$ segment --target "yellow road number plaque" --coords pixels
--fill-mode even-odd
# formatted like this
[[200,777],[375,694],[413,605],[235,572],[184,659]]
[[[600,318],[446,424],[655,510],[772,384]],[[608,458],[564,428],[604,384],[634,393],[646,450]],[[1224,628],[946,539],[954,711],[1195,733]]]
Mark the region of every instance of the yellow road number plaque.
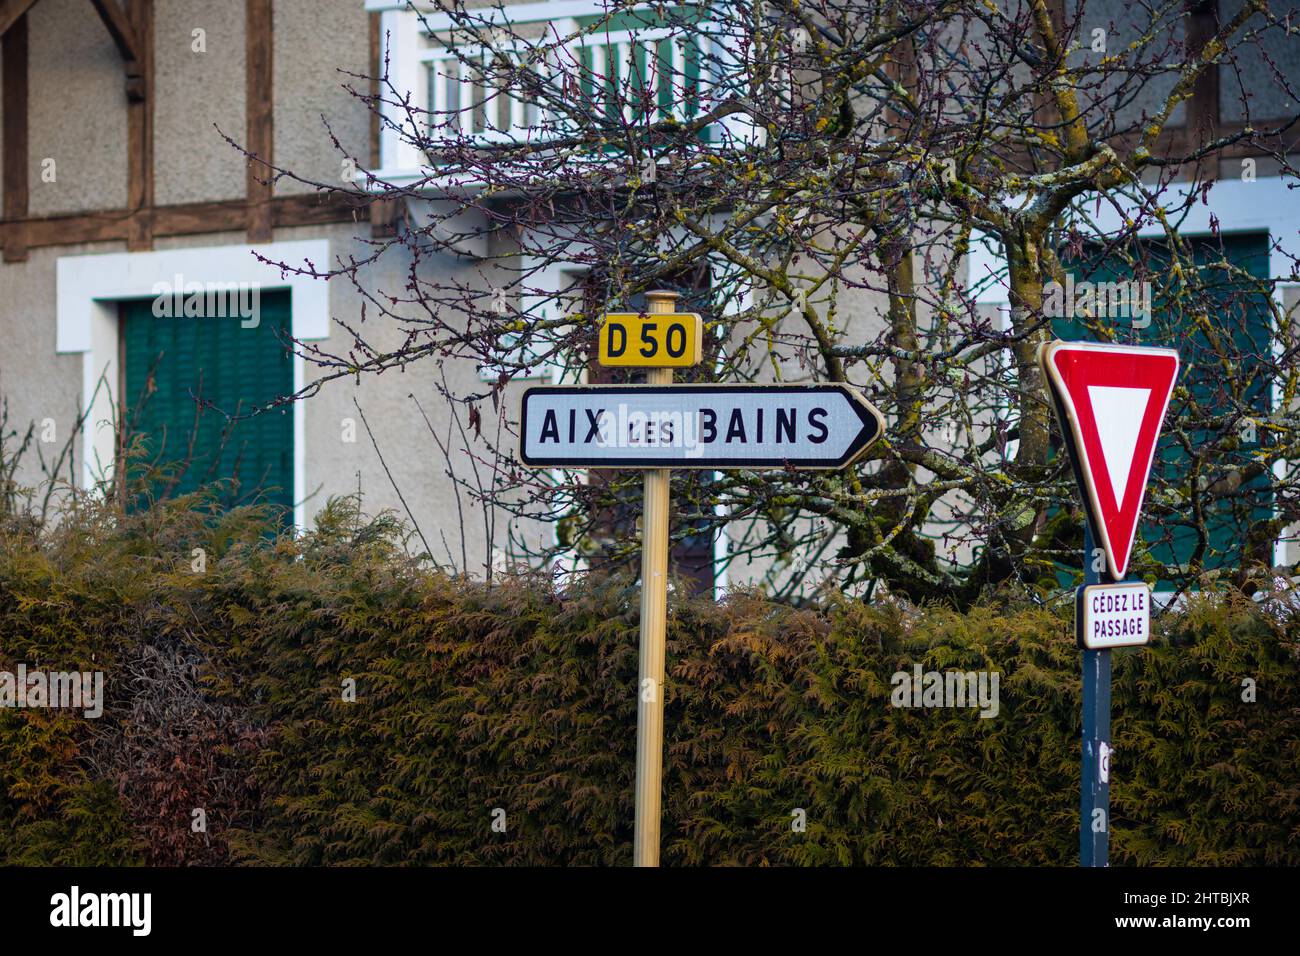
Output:
[[702,360],[703,327],[700,315],[695,313],[649,314],[627,313],[605,314],[599,336],[598,351],[599,365],[610,367],[676,368],[692,367]]

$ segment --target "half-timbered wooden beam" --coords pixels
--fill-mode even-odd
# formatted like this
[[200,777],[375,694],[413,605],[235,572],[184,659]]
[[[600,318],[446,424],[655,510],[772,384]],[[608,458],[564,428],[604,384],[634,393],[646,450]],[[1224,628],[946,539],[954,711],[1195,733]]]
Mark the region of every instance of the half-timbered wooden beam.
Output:
[[[1194,84],[1190,99],[1186,101],[1186,126],[1188,146],[1194,148],[1215,138],[1220,130],[1219,66],[1215,63],[1205,69]],[[1219,29],[1219,13],[1217,0],[1189,0],[1186,36],[1189,56],[1199,56],[1208,42],[1215,36]],[[1211,168],[1207,172],[1212,175],[1216,171]]]
[[[373,11],[369,16],[369,93],[371,97],[369,115],[369,169],[378,169],[381,164],[381,132],[380,113],[376,104],[381,93],[380,78],[383,68],[382,35],[382,14]],[[395,226],[400,210],[398,201],[374,199],[369,208],[372,238],[386,238],[395,235]]]
[[269,165],[274,161],[272,7],[271,0],[246,0],[246,84],[245,89],[247,150],[252,156],[247,163],[246,180],[246,196],[249,209],[247,236],[248,242],[264,242],[273,239],[273,216],[272,211],[273,187]]
[[151,250],[153,242],[152,218],[154,201],[153,58],[153,0],[128,0],[126,18],[130,31],[135,38],[137,58],[126,60],[127,94],[127,162],[128,172],[127,205],[131,213],[127,241],[128,251]]
[[119,5],[118,0],[91,0],[92,4],[117,47],[123,61],[140,61],[144,57],[141,42],[134,29],[125,9]]
[[[34,218],[24,221],[27,248],[34,248],[111,241],[130,241],[133,217],[130,210],[111,210]],[[154,207],[150,214],[151,237],[186,236],[248,230],[251,208],[242,200],[224,200]],[[358,201],[338,195],[331,197],[305,194],[277,197],[268,204],[272,224],[276,227],[308,226],[360,221],[368,212]]]
[[0,0],[0,36],[6,34],[11,27],[19,21],[34,4],[37,0]]
[[0,43],[3,61],[1,80],[3,103],[3,154],[0,174],[3,196],[3,259],[8,262],[23,261],[27,256],[27,219],[29,198],[28,91],[28,29],[26,16],[21,15],[7,25]]

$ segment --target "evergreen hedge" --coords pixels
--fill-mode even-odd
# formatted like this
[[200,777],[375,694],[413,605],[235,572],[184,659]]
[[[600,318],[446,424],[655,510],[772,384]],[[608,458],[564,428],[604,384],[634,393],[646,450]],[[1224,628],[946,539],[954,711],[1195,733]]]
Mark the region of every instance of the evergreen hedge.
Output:
[[[273,521],[256,509],[219,513],[194,496],[127,516],[85,502],[50,530],[10,517],[0,525],[0,668],[104,669],[109,700],[99,721],[57,711],[0,710],[0,863],[161,864],[625,864],[630,861],[636,702],[637,592],[624,580],[585,581],[560,594],[543,579],[507,576],[487,586],[419,567],[406,557],[393,519],[365,520],[349,500],[330,503],[310,535],[272,535]],[[722,601],[671,601],[662,853],[665,865],[1072,864],[1077,856],[1080,682],[1067,605],[1024,595],[994,597],[968,611],[836,598],[816,607],[790,608],[741,591]],[[1159,617],[1153,646],[1115,652],[1112,859],[1113,864],[1300,864],[1300,626],[1286,601],[1255,602],[1233,593],[1206,593]],[[972,710],[891,707],[891,674],[929,669],[1000,672],[1000,714],[983,720]],[[192,832],[193,808],[205,810],[207,833]],[[1257,700],[1243,701],[1244,679],[1255,681]],[[356,702],[343,700],[346,680],[355,680]],[[802,809],[806,830],[791,827]]]

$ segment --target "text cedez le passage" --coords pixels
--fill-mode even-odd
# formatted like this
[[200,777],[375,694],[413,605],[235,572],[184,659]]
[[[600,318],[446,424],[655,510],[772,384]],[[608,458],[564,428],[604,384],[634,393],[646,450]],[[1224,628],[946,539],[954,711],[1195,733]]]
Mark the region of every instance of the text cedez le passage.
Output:
[[1148,621],[1148,592],[1144,589],[1127,589],[1114,591],[1097,591],[1089,596],[1092,615],[1092,631],[1094,637],[1145,637]]

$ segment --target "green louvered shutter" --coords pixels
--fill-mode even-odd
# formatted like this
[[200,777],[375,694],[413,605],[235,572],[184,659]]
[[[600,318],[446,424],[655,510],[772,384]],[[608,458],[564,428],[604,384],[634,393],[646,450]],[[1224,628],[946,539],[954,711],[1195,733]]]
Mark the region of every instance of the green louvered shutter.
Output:
[[[290,405],[230,424],[224,414],[245,413],[292,391],[292,357],[284,345],[290,332],[290,294],[286,291],[260,294],[260,322],[254,327],[242,327],[240,317],[155,317],[152,299],[123,304],[125,424],[131,433],[141,437],[153,463],[190,462],[171,494],[185,494],[214,479],[238,479],[238,489],[224,496],[226,505],[249,503],[260,493],[264,500],[291,509],[293,488],[293,420]],[[212,407],[199,409],[195,397]]]

